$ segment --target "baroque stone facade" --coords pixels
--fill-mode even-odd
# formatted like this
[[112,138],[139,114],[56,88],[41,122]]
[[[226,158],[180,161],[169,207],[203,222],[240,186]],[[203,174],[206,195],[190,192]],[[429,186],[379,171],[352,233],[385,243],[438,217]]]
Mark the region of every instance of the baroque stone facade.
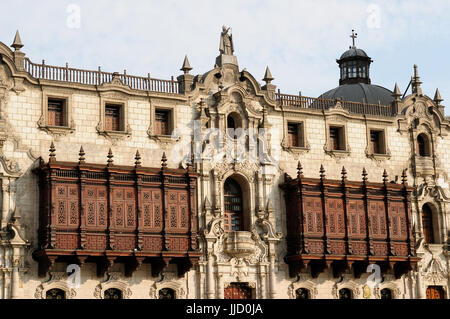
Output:
[[[425,298],[432,295],[449,296],[449,228],[450,120],[445,116],[439,91],[431,98],[422,92],[417,66],[411,82],[412,93],[402,97],[397,85],[393,92],[371,86],[368,72],[371,61],[363,51],[353,47],[339,59],[341,70],[340,92],[331,91],[316,99],[279,93],[273,83],[274,79],[267,67],[262,86],[248,70],[240,70],[229,30],[224,27],[221,36],[221,45],[214,69],[195,76],[186,56],[177,80],[161,80],[124,74],[83,70],[32,63],[21,50],[23,45],[17,32],[12,49],[0,42],[0,167],[1,185],[0,298],[206,298],[245,297],[258,298],[381,298],[389,293],[392,298]],[[52,250],[53,226],[44,224],[42,216],[49,212],[50,219],[60,216],[54,202],[43,199],[44,188],[37,172],[48,162],[66,169],[71,165],[80,172],[86,162],[91,170],[117,165],[137,173],[140,167],[173,171],[188,172],[196,176],[194,200],[189,206],[194,220],[188,234],[195,237],[189,245],[199,257],[178,263],[176,254],[153,261],[156,253],[139,255],[139,250],[146,246],[137,240],[136,248],[130,254],[138,262],[131,270],[113,244],[103,252],[83,252],[83,245],[74,250],[75,259],[54,258],[42,259]],[[296,176],[326,179],[373,183],[400,184],[407,181],[413,192],[405,205],[415,253],[406,257],[419,260],[397,277],[391,255],[383,257],[389,264],[378,273],[363,270],[356,276],[354,266],[349,262],[336,276],[335,265],[322,256],[324,267],[314,272],[311,263],[291,272],[285,259],[289,245],[287,211],[292,203],[286,200],[282,185]],[[95,256],[106,257],[107,264],[101,272]],[[79,217],[89,213],[87,208],[80,204]],[[145,210],[135,208],[140,222]],[[79,230],[82,242],[85,231],[81,225]],[[366,95],[361,100],[357,90],[362,90]],[[367,264],[378,264],[367,256]],[[388,233],[397,226],[387,225]],[[76,270],[69,275],[68,266]],[[111,244],[111,233],[106,238]]]

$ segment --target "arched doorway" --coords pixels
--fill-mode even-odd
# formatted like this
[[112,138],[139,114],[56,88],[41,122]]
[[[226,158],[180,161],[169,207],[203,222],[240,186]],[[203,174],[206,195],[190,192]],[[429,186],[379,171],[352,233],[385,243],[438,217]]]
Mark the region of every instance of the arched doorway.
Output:
[[444,291],[442,287],[443,286],[429,286],[426,291],[426,298],[429,299],[444,299]]
[[55,288],[53,289],[51,289],[46,292],[46,299],[66,299],[66,295],[64,290]]
[[122,299],[122,291],[118,289],[114,288],[110,288],[110,289],[105,290],[104,295],[104,299]]
[[392,290],[388,289],[389,288],[385,288],[380,291],[381,299],[393,299],[392,296]]
[[231,283],[224,291],[224,299],[252,299],[252,290],[248,285],[247,283]]
[[309,290],[305,288],[300,288],[296,290],[296,299],[310,299],[310,297]]
[[176,299],[175,296],[175,291],[173,289],[167,288],[163,288],[159,290],[159,299]]
[[237,181],[232,178],[228,178],[225,182],[224,187],[224,201],[225,215],[224,213],[225,221],[224,228],[226,232],[233,231],[240,231],[244,230],[243,219],[243,202],[242,191],[241,187]]
[[339,299],[352,299],[352,294],[350,289],[347,288],[343,288],[339,290]]

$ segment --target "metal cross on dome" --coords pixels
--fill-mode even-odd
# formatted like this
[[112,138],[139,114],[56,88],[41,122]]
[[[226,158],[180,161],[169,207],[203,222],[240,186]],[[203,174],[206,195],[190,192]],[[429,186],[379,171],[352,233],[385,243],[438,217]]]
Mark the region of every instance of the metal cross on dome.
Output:
[[353,48],[355,48],[355,40],[357,37],[357,32],[356,34],[352,28],[352,35],[350,37],[352,38]]

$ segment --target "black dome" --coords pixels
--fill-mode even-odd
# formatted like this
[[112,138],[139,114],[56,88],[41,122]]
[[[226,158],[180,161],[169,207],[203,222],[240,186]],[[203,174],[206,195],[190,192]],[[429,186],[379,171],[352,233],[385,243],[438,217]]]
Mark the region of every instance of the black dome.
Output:
[[393,95],[392,97],[393,92],[381,86],[362,83],[358,83],[356,84],[345,84],[333,89],[326,92],[322,94],[319,98],[329,99],[333,99],[342,98],[346,101],[360,102],[364,102],[370,104],[375,104],[388,105],[394,100]]
[[368,58],[368,55],[362,49],[354,48],[356,47],[351,47],[350,49],[346,51],[341,55],[340,60],[351,57],[361,57]]

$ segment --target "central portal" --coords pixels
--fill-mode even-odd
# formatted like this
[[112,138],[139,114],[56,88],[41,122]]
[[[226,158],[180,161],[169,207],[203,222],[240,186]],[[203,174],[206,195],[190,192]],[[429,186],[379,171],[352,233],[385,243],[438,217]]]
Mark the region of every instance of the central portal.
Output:
[[247,283],[231,283],[224,291],[224,299],[252,299],[252,290],[248,285]]

